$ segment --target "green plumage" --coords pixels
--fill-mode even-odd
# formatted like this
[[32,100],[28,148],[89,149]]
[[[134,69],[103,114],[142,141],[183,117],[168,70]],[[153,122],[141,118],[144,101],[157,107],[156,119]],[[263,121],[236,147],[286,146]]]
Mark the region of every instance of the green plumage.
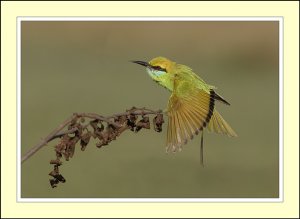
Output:
[[167,112],[169,119],[168,123],[167,142],[167,151],[172,151],[174,152],[181,149],[181,146],[194,136],[207,127],[209,131],[213,131],[217,133],[225,134],[229,136],[237,136],[233,130],[215,109],[215,99],[229,105],[228,102],[214,91],[215,87],[207,84],[186,65],[178,64],[164,57],[158,57],[153,59],[148,63],[140,61],[135,61],[135,63],[140,64],[146,67],[147,71],[151,78],[162,86],[168,89],[172,93],[168,102]]

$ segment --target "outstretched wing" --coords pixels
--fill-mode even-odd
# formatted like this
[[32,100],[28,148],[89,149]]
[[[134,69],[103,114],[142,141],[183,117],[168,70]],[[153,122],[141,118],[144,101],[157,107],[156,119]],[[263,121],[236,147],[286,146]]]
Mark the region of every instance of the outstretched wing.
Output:
[[[181,150],[181,146],[187,143],[188,140],[193,138],[193,136],[198,134],[203,128],[207,127],[209,131],[213,131],[220,134],[224,134],[234,138],[238,135],[235,132],[230,126],[215,109],[215,100],[223,99],[211,89],[201,88],[195,86],[190,82],[180,82],[174,88],[172,94],[169,99],[167,111],[169,119],[168,119],[167,142],[167,152]],[[229,103],[224,100],[225,104]]]
[[192,139],[194,135],[197,135],[209,122],[214,110],[214,90],[207,91],[198,88],[191,83],[187,82],[181,82],[178,86],[174,87],[173,92],[169,100],[167,109],[169,118],[168,120],[167,143],[167,152],[171,151],[176,152],[177,150],[181,150],[181,146],[186,143],[188,139]]

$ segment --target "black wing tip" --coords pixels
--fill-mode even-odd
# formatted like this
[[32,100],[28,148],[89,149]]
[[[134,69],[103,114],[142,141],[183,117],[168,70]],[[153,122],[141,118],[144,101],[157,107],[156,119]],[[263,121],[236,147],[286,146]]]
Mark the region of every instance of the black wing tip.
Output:
[[222,97],[215,92],[213,92],[214,98],[215,99],[225,104],[226,105],[230,106],[230,103],[228,102]]

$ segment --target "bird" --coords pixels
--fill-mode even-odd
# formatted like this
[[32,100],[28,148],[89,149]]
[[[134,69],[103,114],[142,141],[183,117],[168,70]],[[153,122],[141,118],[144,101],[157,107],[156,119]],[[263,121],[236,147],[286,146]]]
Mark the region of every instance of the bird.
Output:
[[226,100],[215,91],[216,87],[208,84],[189,67],[183,64],[179,64],[164,57],[159,56],[159,57],[154,58],[148,62],[144,61],[132,61],[132,62],[146,67],[146,70],[149,75],[154,81],[171,92],[168,102],[167,107],[165,111],[168,117],[167,137],[166,148],[166,152],[174,152],[181,151],[183,146],[196,135],[202,132],[201,143],[201,162],[203,166],[203,131],[206,127],[208,131],[226,135],[230,137],[237,137],[236,133],[220,114],[216,109],[215,103],[218,101],[226,105],[231,105]]

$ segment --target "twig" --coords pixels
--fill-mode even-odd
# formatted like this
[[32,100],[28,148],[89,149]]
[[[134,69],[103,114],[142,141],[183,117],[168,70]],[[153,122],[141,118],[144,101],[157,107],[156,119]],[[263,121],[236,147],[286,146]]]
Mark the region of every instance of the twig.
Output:
[[123,116],[127,116],[131,114],[134,115],[141,115],[158,114],[163,112],[160,110],[155,111],[143,108],[140,109],[136,108],[132,108],[136,110],[132,112],[128,111],[124,113],[115,114],[111,116],[105,117],[102,116],[95,113],[75,113],[55,129],[46,137],[39,143],[30,149],[27,153],[22,156],[21,162],[23,163],[49,142],[53,140],[66,134],[70,134],[75,132],[78,128],[74,128],[70,130],[59,132],[68,125],[72,120],[76,118],[80,118],[84,117],[92,119],[99,119],[100,121],[104,121],[115,126],[116,127],[120,126],[119,125],[111,121],[109,121],[109,119],[118,117]]
[[[112,116],[105,117],[95,113],[75,113],[61,124],[39,143],[30,149],[26,154],[22,156],[21,162],[23,163],[32,156],[45,145],[56,138],[60,138],[60,142],[55,147],[56,159],[49,162],[54,165],[54,169],[48,174],[54,178],[50,179],[50,183],[53,188],[56,187],[59,182],[66,182],[65,178],[59,173],[59,167],[62,163],[61,159],[63,155],[66,161],[73,157],[75,151],[75,147],[78,142],[80,142],[81,150],[84,151],[89,142],[90,138],[92,137],[100,141],[95,145],[99,148],[108,144],[122,134],[126,130],[130,129],[131,131],[138,132],[143,128],[146,129],[150,129],[150,123],[148,115],[156,115],[153,119],[154,130],[158,132],[162,131],[162,124],[164,123],[162,111],[160,110],[155,111],[150,109],[133,107],[125,112],[112,115]],[[106,127],[102,124],[106,122]],[[89,122],[85,122],[87,118]],[[90,130],[92,127],[93,131]]]
[[28,159],[33,155],[45,145],[50,141],[52,140],[55,135],[69,124],[69,123],[77,116],[73,115],[67,119],[60,125],[55,129],[45,138],[39,143],[30,149],[26,154],[22,156],[21,163],[25,162]]

